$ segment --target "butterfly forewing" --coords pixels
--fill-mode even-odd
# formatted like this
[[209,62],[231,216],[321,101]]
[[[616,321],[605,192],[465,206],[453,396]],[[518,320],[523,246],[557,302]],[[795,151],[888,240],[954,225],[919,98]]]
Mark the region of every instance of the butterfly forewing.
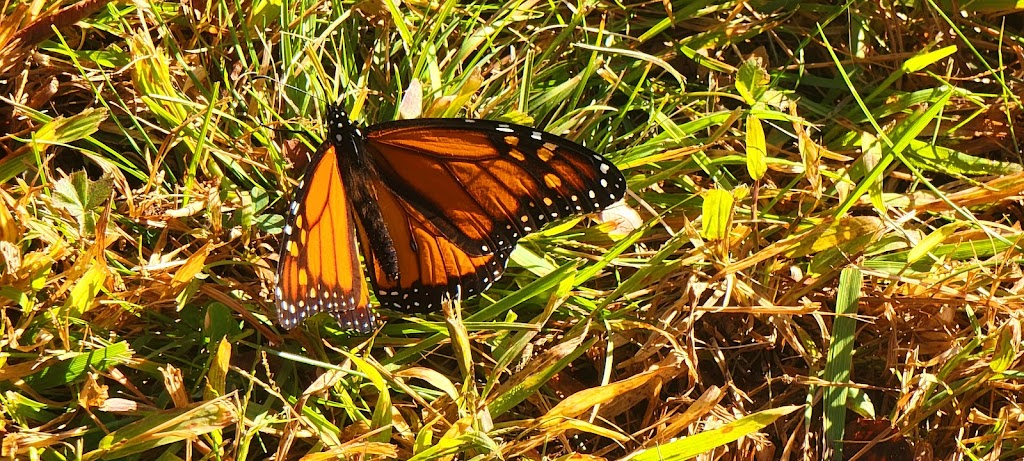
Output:
[[381,208],[398,253],[401,270],[398,280],[387,280],[376,263],[371,273],[382,306],[418,311],[433,309],[445,298],[469,297],[488,288],[503,271],[509,255],[519,238],[558,218],[599,210],[622,198],[626,185],[621,173],[601,156],[571,141],[525,127],[486,120],[429,119],[393,122],[374,126],[366,136],[367,150],[373,154],[382,183]]
[[517,239],[551,221],[572,215],[599,210],[622,198],[626,188],[625,180],[619,171],[600,155],[568,140],[523,126],[483,120],[427,119],[394,122],[378,125],[367,135],[368,144],[375,153],[383,178],[402,197],[418,209],[455,243],[471,254],[485,254],[500,248],[513,248]]
[[345,328],[366,331],[373,327],[374,317],[370,310],[365,282],[356,251],[354,218],[339,170],[336,150],[332,144],[326,142],[315,154],[295,200],[291,204],[278,266],[276,296],[279,321],[285,328],[292,328],[316,312],[329,312]]

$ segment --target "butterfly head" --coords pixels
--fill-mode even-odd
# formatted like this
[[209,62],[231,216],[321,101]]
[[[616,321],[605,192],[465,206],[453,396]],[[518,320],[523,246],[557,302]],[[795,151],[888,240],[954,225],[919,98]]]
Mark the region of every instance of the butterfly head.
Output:
[[342,136],[351,136],[353,133],[357,138],[362,136],[361,130],[351,122],[346,111],[341,103],[327,103],[325,120],[328,131],[337,141],[341,141]]
[[348,127],[351,123],[349,120],[347,113],[341,103],[328,103],[326,109],[326,114],[325,119],[330,129],[343,129]]

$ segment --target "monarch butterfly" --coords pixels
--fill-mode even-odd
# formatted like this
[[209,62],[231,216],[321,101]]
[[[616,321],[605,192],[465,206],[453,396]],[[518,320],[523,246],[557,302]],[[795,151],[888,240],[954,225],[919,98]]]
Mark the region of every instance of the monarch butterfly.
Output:
[[503,273],[508,257],[520,238],[551,221],[571,215],[598,211],[623,198],[627,185],[621,172],[601,155],[561,137],[515,124],[469,119],[423,119],[386,122],[362,129],[351,122],[340,104],[329,104],[326,110],[327,137],[314,154],[288,212],[277,271],[276,302],[279,323],[289,330],[316,312],[329,312],[344,328],[364,332],[372,330],[376,319],[369,307],[368,289],[358,256],[360,246],[379,303],[386,308],[426,313],[439,307],[442,300],[469,297],[485,290]]

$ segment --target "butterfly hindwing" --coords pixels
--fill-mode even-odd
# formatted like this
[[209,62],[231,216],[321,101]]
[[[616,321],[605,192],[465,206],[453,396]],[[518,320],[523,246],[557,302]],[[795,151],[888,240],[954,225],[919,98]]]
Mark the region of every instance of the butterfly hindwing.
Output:
[[382,270],[381,265],[369,248],[369,235],[361,234],[370,275],[376,290],[376,296],[382,307],[415,312],[430,312],[440,309],[440,302],[448,298],[469,297],[486,290],[502,272],[508,257],[508,249],[481,255],[469,254],[451,241],[424,216],[384,185],[378,184],[378,202],[398,254],[399,274],[397,279],[389,279]]
[[349,205],[348,194],[340,175],[336,147],[330,143],[324,143],[314,155],[298,193],[290,205],[288,219],[278,266],[276,296],[279,321],[285,328],[292,328],[317,312],[327,312],[336,318],[343,327],[363,331],[369,330],[374,323],[362,270],[357,256],[355,218]]

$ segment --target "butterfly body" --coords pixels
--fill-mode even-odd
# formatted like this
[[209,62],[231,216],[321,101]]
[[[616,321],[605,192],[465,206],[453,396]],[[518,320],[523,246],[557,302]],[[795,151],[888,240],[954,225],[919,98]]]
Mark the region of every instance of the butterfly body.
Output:
[[336,105],[327,112],[330,139],[342,179],[343,186],[350,191],[350,207],[358,218],[364,232],[375,236],[370,242],[370,249],[388,279],[393,280],[398,277],[398,266],[397,253],[380,209],[375,184],[381,184],[381,179],[376,166],[364,147],[365,141],[361,129],[351,123],[343,109]]
[[599,210],[621,199],[627,187],[621,173],[600,155],[563,138],[526,127],[487,120],[455,119],[425,119],[388,122],[361,129],[350,122],[340,105],[327,106],[328,137],[313,156],[296,198],[291,204],[278,269],[275,293],[280,323],[289,329],[316,312],[330,312],[344,327],[364,332],[372,329],[375,318],[369,307],[368,289],[357,257],[360,246],[378,300],[384,307],[413,312],[427,312],[438,309],[444,300],[469,297],[487,289],[501,274],[517,240],[553,220]]

